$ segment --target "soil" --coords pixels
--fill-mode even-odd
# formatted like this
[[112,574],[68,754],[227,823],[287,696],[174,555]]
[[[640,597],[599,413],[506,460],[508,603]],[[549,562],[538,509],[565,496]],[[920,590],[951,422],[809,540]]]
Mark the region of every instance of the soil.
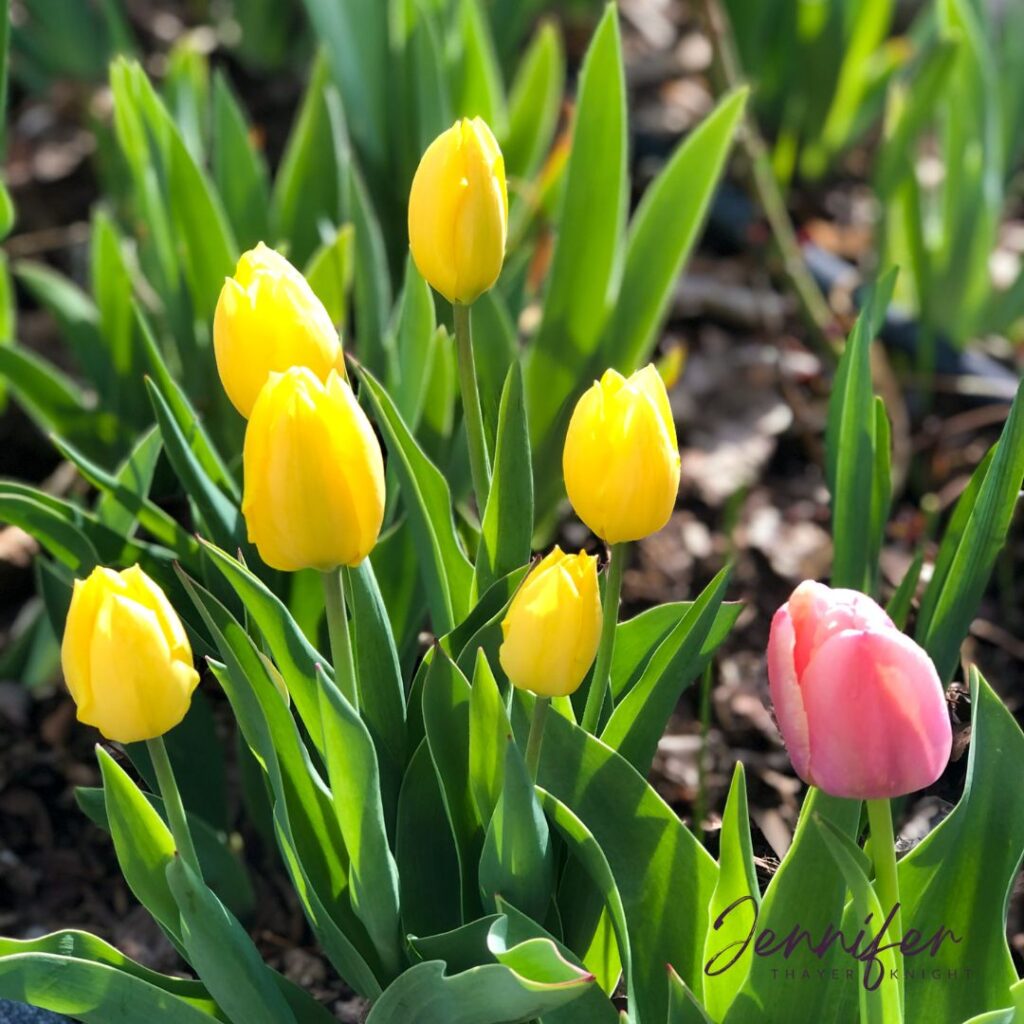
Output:
[[[664,531],[636,546],[623,583],[627,615],[661,601],[692,598],[730,558],[735,564],[729,596],[745,608],[716,660],[703,723],[701,686],[686,691],[658,751],[653,780],[661,795],[716,849],[719,816],[735,759],[745,762],[759,868],[767,879],[790,843],[802,792],[772,721],[763,654],[771,615],[802,578],[828,576],[831,556],[828,497],[821,466],[830,370],[815,352],[773,256],[760,218],[748,225],[741,251],[709,234],[690,263],[661,344],[662,355],[678,350],[686,366],[672,393],[683,457],[683,483],[676,513]],[[166,971],[180,966],[166,940],[128,892],[118,873],[110,842],[75,806],[74,787],[98,785],[93,732],[76,724],[72,705],[55,675],[30,691],[15,680],[0,680],[0,934],[28,937],[68,926],[95,931],[141,962]],[[88,211],[97,194],[82,117],[103,92],[94,85],[59,83],[41,96],[13,92],[7,174],[19,213],[17,232],[4,244],[9,256],[31,255],[85,279]],[[979,403],[955,385],[921,395],[911,373],[877,352],[894,430],[897,489],[882,558],[886,598],[901,578],[936,511],[947,510],[999,432],[1007,406]],[[622,2],[635,144],[634,180],[643,187],[679,137],[710,109],[709,45],[690,9],[680,0]],[[277,864],[243,822],[238,827],[254,862],[258,912],[249,925],[269,961],[322,998],[342,1020],[357,1020],[361,1012],[321,959]],[[964,648],[1024,724],[1022,579],[1010,567],[1024,563],[1024,538],[1018,522]],[[864,153],[854,153],[825,186],[795,188],[790,203],[800,231],[857,266],[869,262],[874,211],[863,181]],[[0,418],[0,474],[67,488],[70,482],[48,442],[11,403]],[[907,806],[903,842],[913,842],[956,800],[962,786],[970,711],[963,692],[949,695],[959,724],[953,760],[942,780]],[[33,590],[31,540],[13,528],[0,528],[0,657]],[[245,95],[273,154],[292,115],[302,85],[298,69],[270,77],[247,76]],[[62,351],[53,322],[21,297],[19,339],[58,362]],[[1019,887],[1010,907],[1010,937],[1020,970],[1024,965],[1024,904]],[[138,4],[138,26],[157,49],[168,44],[145,34],[145,18],[161,7],[177,13],[176,4]],[[578,545],[589,540],[567,524],[564,541]],[[235,75],[241,70],[219,51],[213,57]],[[995,354],[1011,365],[1013,352],[1004,343]]]

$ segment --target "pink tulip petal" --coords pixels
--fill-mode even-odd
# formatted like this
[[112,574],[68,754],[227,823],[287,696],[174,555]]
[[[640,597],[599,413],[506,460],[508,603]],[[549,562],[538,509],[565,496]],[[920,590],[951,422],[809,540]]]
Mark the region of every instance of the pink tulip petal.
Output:
[[832,634],[812,654],[800,682],[810,741],[810,779],[832,795],[864,799],[892,797],[915,791],[933,783],[946,767],[951,747],[951,729],[942,687],[932,662],[918,645],[893,627],[873,631],[851,630]]
[[874,630],[895,628],[890,618],[872,599],[857,591],[840,588],[831,588],[810,580],[802,582],[795,590],[787,603],[795,631],[794,661],[797,675],[802,676],[813,653],[832,636],[846,630]]
[[809,757],[808,723],[794,662],[795,633],[791,616],[787,605],[783,605],[773,617],[767,652],[769,684],[777,722],[787,747],[790,758],[798,775],[808,781]]

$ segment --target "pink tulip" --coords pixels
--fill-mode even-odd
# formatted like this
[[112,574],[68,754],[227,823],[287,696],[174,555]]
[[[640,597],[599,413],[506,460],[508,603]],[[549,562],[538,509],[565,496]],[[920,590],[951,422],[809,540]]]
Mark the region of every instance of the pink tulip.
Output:
[[951,728],[942,685],[932,661],[918,645],[900,631],[873,600],[857,592],[804,581],[773,617],[767,652],[769,681],[776,717],[796,773],[807,782],[835,796],[862,799],[890,798],[912,792],[932,784],[945,769],[951,750]]

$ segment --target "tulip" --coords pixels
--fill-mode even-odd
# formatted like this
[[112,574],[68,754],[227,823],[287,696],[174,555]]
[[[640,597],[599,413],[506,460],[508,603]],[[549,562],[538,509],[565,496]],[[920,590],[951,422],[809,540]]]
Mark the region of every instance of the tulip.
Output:
[[532,569],[515,595],[502,624],[503,642],[499,651],[500,665],[513,685],[544,697],[569,695],[578,688],[592,663],[597,649],[601,624],[601,611],[597,572],[597,558],[581,552],[577,555],[566,554],[557,546]]
[[568,496],[578,517],[596,534],[611,544],[643,538],[663,528],[674,509],[680,478],[680,460],[674,424],[664,383],[652,364],[626,378],[611,368],[580,397],[571,418],[563,451],[563,473]]
[[453,304],[468,305],[494,285],[502,267],[508,231],[508,205],[503,158],[498,144],[486,123],[479,118],[461,120],[437,137],[426,150],[414,176],[409,199],[408,226],[411,249],[417,268],[427,282]]
[[255,404],[246,430],[243,453],[244,487],[242,506],[250,539],[268,566],[288,572],[310,567],[326,572],[341,566],[357,566],[374,548],[383,520],[385,490],[382,452],[371,425],[347,382],[332,370],[324,384],[309,368],[294,367],[281,374],[272,373]]
[[951,728],[942,686],[932,661],[918,645],[900,631],[873,600],[857,592],[804,581],[773,617],[767,653],[769,681],[776,717],[794,767],[800,778],[834,796],[876,800],[907,794],[932,784],[942,773],[951,751]]
[[62,669],[80,721],[96,727],[107,738],[124,744],[160,737],[183,720],[200,677],[194,667],[191,647],[181,622],[162,590],[137,564],[120,572],[98,566],[87,579],[75,581],[61,649]]
[[240,256],[234,277],[226,278],[219,297],[214,318],[214,347],[218,372],[229,399],[242,416],[248,418],[262,388],[271,372],[282,372],[293,366],[305,366],[323,381],[332,369],[345,376],[344,357],[338,334],[327,311],[301,273],[282,256],[262,243]]

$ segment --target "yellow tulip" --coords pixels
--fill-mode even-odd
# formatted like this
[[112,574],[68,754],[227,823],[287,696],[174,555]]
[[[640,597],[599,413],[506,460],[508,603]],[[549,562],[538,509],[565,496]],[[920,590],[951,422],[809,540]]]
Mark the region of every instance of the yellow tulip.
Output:
[[611,368],[580,397],[571,418],[563,451],[563,473],[568,496],[578,517],[596,534],[611,544],[643,538],[660,530],[671,516],[679,487],[680,461],[674,423],[664,384],[654,365],[649,365],[627,379]]
[[289,572],[312,567],[326,572],[341,565],[358,565],[375,546],[383,518],[385,490],[382,452],[372,427],[346,380],[332,371],[324,384],[309,368],[294,367],[281,374],[272,373],[255,404],[246,431],[243,454],[244,488],[242,507],[250,538],[268,566]]
[[199,678],[194,666],[191,648],[179,618],[160,587],[136,565],[119,572],[98,566],[85,581],[76,579],[61,648],[63,672],[81,722],[94,726],[108,739],[125,743],[157,738],[176,726],[184,718]]
[[532,569],[515,595],[502,624],[503,642],[499,651],[500,664],[512,685],[546,697],[569,695],[578,688],[594,660],[601,630],[601,611],[596,558],[581,552],[577,555],[566,554],[557,546]]
[[450,302],[467,305],[493,286],[502,268],[508,229],[508,204],[503,158],[498,144],[486,123],[478,117],[459,121],[432,141],[420,161],[411,186],[408,211],[408,229],[413,258],[421,275]]
[[345,374],[343,350],[336,330],[325,308],[301,273],[281,255],[262,243],[240,256],[234,277],[226,278],[220,294],[214,318],[214,346],[218,372],[227,395],[240,414],[247,418],[270,372],[282,372],[293,366],[306,366],[323,381],[332,369]]

